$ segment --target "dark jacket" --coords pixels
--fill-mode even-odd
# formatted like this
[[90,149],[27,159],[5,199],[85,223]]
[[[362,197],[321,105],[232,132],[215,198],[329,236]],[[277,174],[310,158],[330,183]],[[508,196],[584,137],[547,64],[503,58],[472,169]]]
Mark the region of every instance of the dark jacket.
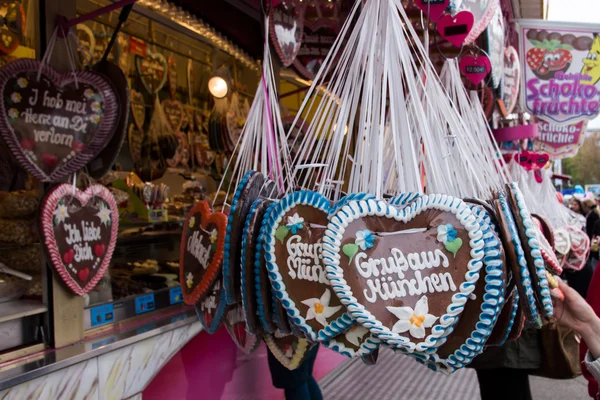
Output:
[[589,211],[586,217],[586,233],[591,240],[594,236],[600,236],[600,217],[596,211],[596,205],[591,211]]

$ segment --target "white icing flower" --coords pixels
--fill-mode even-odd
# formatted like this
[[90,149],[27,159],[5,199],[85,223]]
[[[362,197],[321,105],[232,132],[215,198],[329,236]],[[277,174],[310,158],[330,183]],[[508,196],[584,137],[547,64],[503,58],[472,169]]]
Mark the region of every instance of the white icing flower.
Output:
[[11,101],[14,103],[19,103],[21,101],[22,97],[19,93],[15,92],[11,94]]
[[189,290],[190,288],[191,290],[193,283],[193,275],[191,272],[187,274],[186,280],[186,284]]
[[17,80],[17,84],[20,88],[24,88],[27,87],[28,83],[28,80],[26,78],[22,77]]
[[370,230],[366,229],[365,230],[361,230],[356,232],[356,236],[355,243],[357,245],[364,251],[368,249],[373,247],[374,243],[374,236],[371,232]]
[[55,210],[53,214],[55,219],[56,224],[59,224],[64,222],[69,216],[67,206],[65,205],[60,204]]
[[210,240],[211,244],[213,244],[217,241],[218,237],[218,233],[217,229],[213,229],[211,232],[210,236]]
[[94,91],[91,89],[89,88],[84,91],[84,96],[89,99],[90,98],[94,95]]
[[302,229],[304,221],[304,218],[300,217],[298,213],[296,213],[292,216],[288,216],[288,222],[286,226],[287,228],[291,230],[293,234],[296,234],[298,230]]
[[359,347],[362,340],[364,336],[368,333],[368,329],[361,325],[357,324],[344,333],[345,337],[347,341],[355,346]]
[[341,306],[329,307],[331,297],[330,290],[326,289],[324,293],[320,299],[314,298],[309,299],[301,301],[304,305],[309,307],[306,318],[307,321],[312,319],[316,319],[319,323],[326,327],[328,323],[326,319],[333,315],[342,308]]
[[11,108],[8,112],[9,117],[12,119],[18,118],[19,116],[19,111],[13,108]]
[[102,224],[106,225],[110,225],[109,224],[111,220],[111,210],[108,208],[102,203],[100,203],[99,208],[99,212],[95,215],[100,218]]
[[97,124],[99,123],[101,119],[100,115],[96,114],[92,114],[94,115],[90,116],[90,120],[93,124]]
[[438,318],[428,313],[428,300],[426,296],[423,296],[417,303],[414,310],[410,307],[386,307],[388,311],[395,315],[399,320],[392,328],[393,333],[403,333],[409,331],[414,338],[420,339],[425,337],[425,328],[431,328]]
[[101,110],[101,106],[100,102],[94,101],[91,105],[91,110],[95,112],[97,112]]

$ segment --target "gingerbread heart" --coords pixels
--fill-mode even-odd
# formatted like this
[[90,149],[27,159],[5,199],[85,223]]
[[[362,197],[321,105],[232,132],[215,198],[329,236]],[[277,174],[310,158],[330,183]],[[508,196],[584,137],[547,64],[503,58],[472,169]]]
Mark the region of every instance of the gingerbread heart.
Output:
[[174,101],[176,95],[177,87],[177,65],[175,57],[172,54],[167,57],[168,77],[168,84],[170,96]]
[[305,20],[304,23],[302,43],[297,55],[293,62],[294,66],[301,75],[307,79],[314,79],[321,66],[328,54],[339,32],[339,25],[333,20],[323,19],[313,23]]
[[309,351],[314,345],[304,338],[299,338],[291,334],[282,333],[280,330],[276,330],[273,334],[264,334],[263,338],[269,349],[275,358],[285,367],[289,370],[293,370],[299,367]]
[[136,56],[136,68],[144,87],[150,94],[154,95],[162,89],[167,80],[167,64],[166,60],[162,54],[153,52],[148,49],[146,53],[146,57],[142,57]]
[[268,271],[274,292],[286,310],[293,323],[301,329],[310,341],[327,340],[340,334],[353,323],[345,308],[334,294],[322,260],[322,242],[325,231],[330,204],[328,200],[318,193],[307,191],[299,191],[284,196],[265,218],[265,223],[268,227],[264,245]]
[[459,48],[463,45],[473,26],[474,21],[473,14],[468,11],[462,11],[453,16],[448,14],[443,15],[437,23],[437,30],[441,37],[445,38],[450,43]]
[[171,128],[172,132],[177,132],[180,130],[184,116],[184,110],[183,106],[180,101],[173,100],[167,99],[169,100],[163,100],[161,104],[163,108],[163,110]]
[[211,211],[207,202],[203,200],[196,203],[188,215],[185,223],[181,241],[180,256],[180,280],[182,284],[183,299],[186,304],[193,305],[205,296],[219,275],[223,253],[225,231],[227,218],[224,214]]
[[280,0],[279,3],[271,7],[270,26],[270,31],[271,41],[284,67],[289,67],[293,62],[299,52],[302,41],[304,17],[304,8],[300,1],[294,0]]
[[[2,104],[0,108],[0,134],[15,157],[25,169],[35,177],[44,182],[57,182],[81,168],[98,154],[107,144],[114,132],[118,119],[118,98],[112,85],[105,77],[98,73],[86,71],[58,73],[47,65],[41,65],[37,60],[20,59],[9,63],[0,69],[0,85],[2,92]],[[42,71],[39,80],[37,71]]]
[[323,260],[327,267],[327,276],[337,296],[347,308],[350,315],[388,345],[409,351],[425,351],[443,343],[443,339],[454,327],[464,309],[466,301],[478,282],[482,262],[484,242],[482,229],[469,205],[459,199],[444,195],[429,195],[420,197],[401,210],[384,202],[375,200],[351,201],[331,217],[323,241]]
[[94,288],[108,267],[116,244],[119,217],[116,202],[110,191],[101,185],[93,185],[82,191],[75,189],[69,184],[60,184],[49,191],[42,203],[40,214],[40,230],[42,234],[44,247],[54,269],[66,284],[75,294],[84,295]]
[[501,87],[502,98],[507,114],[511,114],[516,106],[519,93],[520,77],[520,63],[518,54],[515,48],[511,46],[507,46],[504,52],[504,60],[503,75]]
[[210,334],[215,333],[220,326],[225,313],[226,305],[225,293],[223,289],[222,275],[221,275],[220,271],[216,280],[209,290],[206,296],[200,301],[195,304],[195,309],[200,322],[204,329],[206,331]]
[[465,40],[465,45],[473,43],[485,30],[492,20],[497,8],[499,5],[499,0],[463,0],[460,4],[459,9],[459,13],[464,11],[469,12],[473,15],[473,26]]
[[144,126],[146,114],[146,109],[143,94],[134,89],[130,89],[130,105],[133,121],[140,132],[142,132]]
[[355,322],[354,322],[352,326],[343,333],[329,340],[323,342],[324,346],[350,358],[367,356],[378,350],[380,345],[381,341],[369,332],[369,329]]
[[226,329],[234,342],[240,350],[246,354],[250,354],[257,349],[260,342],[258,337],[248,332],[243,310],[241,304],[239,304],[232,306],[227,313],[223,321]]

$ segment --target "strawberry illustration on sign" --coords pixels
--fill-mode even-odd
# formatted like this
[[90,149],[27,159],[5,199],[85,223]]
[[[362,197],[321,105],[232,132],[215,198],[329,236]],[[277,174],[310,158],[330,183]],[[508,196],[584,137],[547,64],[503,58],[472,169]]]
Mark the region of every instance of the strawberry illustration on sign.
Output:
[[41,207],[40,229],[47,254],[55,270],[60,276],[64,282],[75,294],[84,295],[94,288],[108,267],[115,247],[118,230],[118,209],[114,198],[109,190],[100,185],[92,185],[84,191],[74,190],[72,185],[66,184],[61,184],[52,189],[45,198]]
[[567,71],[573,59],[571,52],[573,48],[571,45],[563,43],[557,39],[548,40],[548,38],[542,41],[536,40],[530,40],[535,47],[528,50],[526,56],[526,60],[528,65],[536,76],[541,79],[547,80],[553,78],[557,72],[563,72]]

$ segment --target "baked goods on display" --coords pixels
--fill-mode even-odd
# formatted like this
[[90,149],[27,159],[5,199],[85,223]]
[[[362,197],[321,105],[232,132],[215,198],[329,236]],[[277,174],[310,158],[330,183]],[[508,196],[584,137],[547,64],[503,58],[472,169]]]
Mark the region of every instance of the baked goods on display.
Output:
[[308,339],[312,341],[329,339],[341,333],[351,325],[351,319],[337,297],[333,293],[333,289],[325,272],[325,265],[323,261],[322,248],[330,202],[318,193],[307,191],[297,191],[289,194],[280,199],[276,206],[271,209],[264,222],[268,226],[264,244],[269,275],[274,291],[292,320],[306,335]]

